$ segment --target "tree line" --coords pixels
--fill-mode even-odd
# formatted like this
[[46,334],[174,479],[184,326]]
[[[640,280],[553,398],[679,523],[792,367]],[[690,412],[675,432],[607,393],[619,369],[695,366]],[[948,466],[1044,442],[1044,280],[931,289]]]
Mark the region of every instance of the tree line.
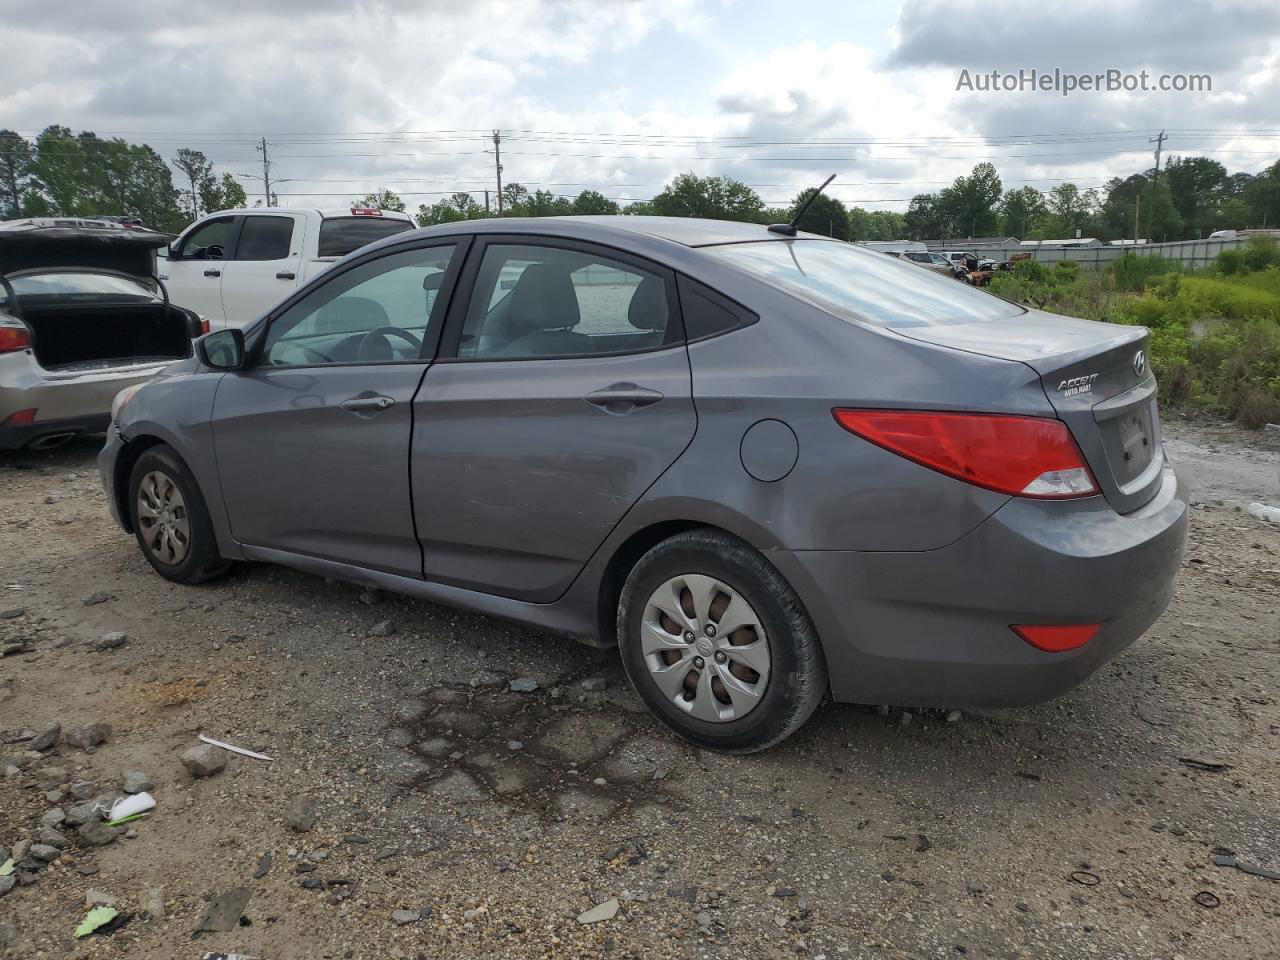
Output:
[[[1006,189],[993,164],[984,161],[940,191],[913,196],[905,213],[850,207],[825,194],[817,197],[800,220],[800,229],[845,240],[940,239],[1000,235],[1035,240],[1090,236],[1105,240],[1135,237],[1156,241],[1202,238],[1214,230],[1280,226],[1280,160],[1259,174],[1231,173],[1219,162],[1204,156],[1171,157],[1165,167],[1113,178],[1101,188],[1083,189],[1069,181],[1044,192],[1030,186]],[[246,193],[230,173],[217,174],[201,151],[181,147],[168,161],[151,147],[52,124],[31,141],[10,130],[0,129],[0,217],[132,215],[158,229],[175,232],[205,212],[247,206]],[[814,191],[802,190],[784,210],[770,209],[755,190],[734,178],[683,173],[677,176],[651,199],[620,204],[591,189],[571,198],[509,182],[502,189],[502,215],[525,217],[622,214],[712,218],[764,223],[792,218]],[[417,209],[415,220],[424,226],[498,215],[496,199],[488,210],[473,192],[460,191]],[[404,199],[384,188],[352,203],[405,212]]]
[[[204,212],[246,206],[246,192],[228,172],[216,177],[211,162],[198,150],[180,147],[170,163],[147,144],[133,144],[119,138],[101,138],[89,130],[75,133],[65,126],[49,125],[32,142],[12,130],[0,129],[0,219],[53,216],[132,216],[141,218],[149,227],[175,233]],[[174,168],[182,178],[177,186],[174,182]]]

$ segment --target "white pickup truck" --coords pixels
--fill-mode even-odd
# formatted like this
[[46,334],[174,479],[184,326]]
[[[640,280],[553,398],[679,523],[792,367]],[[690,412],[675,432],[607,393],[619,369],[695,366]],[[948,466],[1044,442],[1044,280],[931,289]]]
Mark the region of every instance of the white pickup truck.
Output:
[[220,211],[205,216],[183,231],[159,256],[158,271],[172,302],[191,310],[208,320],[211,329],[247,325],[339,258],[368,243],[415,227],[411,218],[403,213],[360,207],[331,210],[276,207]]

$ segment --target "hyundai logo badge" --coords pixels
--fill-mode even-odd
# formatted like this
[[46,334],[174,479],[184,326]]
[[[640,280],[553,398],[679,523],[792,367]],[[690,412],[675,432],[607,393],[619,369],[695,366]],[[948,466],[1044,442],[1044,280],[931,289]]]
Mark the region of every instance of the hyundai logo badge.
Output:
[[1133,367],[1134,371],[1138,376],[1142,376],[1145,372],[1146,366],[1146,359],[1144,350],[1138,350],[1134,356],[1133,361]]

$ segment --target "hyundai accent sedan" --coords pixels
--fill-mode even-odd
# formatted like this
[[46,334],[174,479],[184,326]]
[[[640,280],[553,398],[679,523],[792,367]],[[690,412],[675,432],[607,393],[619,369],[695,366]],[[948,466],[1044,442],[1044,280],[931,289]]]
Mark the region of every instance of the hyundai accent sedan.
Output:
[[1031,704],[1068,691],[1141,635],[1168,603],[1186,534],[1187,501],[1163,452],[1145,330],[1038,313],[855,245],[743,223],[622,216],[464,222],[400,234],[352,254],[245,329],[220,330],[198,341],[197,355],[118,397],[100,466],[112,511],[160,575],[190,585],[219,575],[234,561],[263,561],[518,621],[599,646],[617,646],[632,684],[656,717],[684,738],[716,750],[745,752],[771,746],[801,726],[822,700],[946,707]]

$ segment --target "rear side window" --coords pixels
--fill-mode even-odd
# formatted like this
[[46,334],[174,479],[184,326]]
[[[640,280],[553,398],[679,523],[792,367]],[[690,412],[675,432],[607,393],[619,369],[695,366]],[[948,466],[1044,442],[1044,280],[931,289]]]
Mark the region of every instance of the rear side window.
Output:
[[814,240],[752,242],[701,248],[703,252],[826,309],[835,315],[891,328],[909,328],[996,321],[1023,315],[1023,308],[938,273],[846,243]]
[[289,256],[294,224],[293,217],[267,216],[246,216],[240,235],[235,260],[256,261],[285,259]]
[[370,216],[328,218],[322,221],[318,237],[318,257],[342,257],[371,242],[413,229],[413,224],[409,221]]
[[692,341],[717,335],[754,323],[758,317],[707,287],[682,275],[678,277],[678,288],[687,340]]

